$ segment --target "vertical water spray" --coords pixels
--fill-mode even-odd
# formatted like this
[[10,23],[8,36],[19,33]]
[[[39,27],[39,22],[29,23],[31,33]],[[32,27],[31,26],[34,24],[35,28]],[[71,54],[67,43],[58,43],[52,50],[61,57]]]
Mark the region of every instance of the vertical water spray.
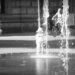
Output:
[[41,19],[40,14],[40,1],[38,0],[38,29],[36,35],[36,40],[37,52],[35,53],[40,54],[41,52],[41,54],[45,53],[46,55],[48,53],[47,48],[47,43],[48,39],[47,41],[48,33],[48,19],[49,15],[48,6],[49,2],[48,4],[48,0],[44,0],[43,3],[43,9],[42,7],[43,11],[42,16],[43,14],[42,18],[43,22],[41,25],[40,21],[41,21],[40,17]]
[[68,26],[68,21],[69,13],[68,9],[69,10],[68,0],[64,1],[66,0],[63,0],[63,13],[65,25],[66,35],[66,51],[65,49],[66,53],[66,57],[65,62],[64,61],[66,68],[65,66],[66,70],[67,75],[68,75],[68,65],[69,67],[68,62],[69,60],[68,55],[69,45],[68,41],[70,33]]
[[48,45],[48,37],[47,39],[48,35],[48,24],[49,12],[49,7],[48,9],[49,5],[49,1],[48,0],[44,0],[43,7],[43,24],[42,24],[44,28],[45,26],[45,32],[44,30],[45,35],[46,47],[46,55],[48,53],[47,49]]
[[39,28],[41,24],[40,23],[40,1],[38,0],[38,28]]
[[36,51],[37,49],[36,54],[39,54],[42,48],[41,49],[41,44],[43,40],[42,41],[43,36],[43,32],[40,22],[40,0],[38,0],[38,28],[36,32],[37,32],[36,35]]
[[68,75],[68,57],[69,43],[68,43],[70,32],[68,26],[68,20],[69,14],[68,10],[69,10],[68,0],[63,0],[63,9],[62,20],[61,29],[61,33],[62,37],[60,38],[62,38],[61,43],[61,48],[60,46],[61,50],[60,55],[63,62],[63,65],[66,70],[66,74]]

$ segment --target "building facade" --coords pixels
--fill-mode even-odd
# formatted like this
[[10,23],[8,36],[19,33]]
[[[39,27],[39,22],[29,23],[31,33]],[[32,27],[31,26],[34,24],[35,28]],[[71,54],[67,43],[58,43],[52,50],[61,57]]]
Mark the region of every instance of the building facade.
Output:
[[[35,32],[37,30],[38,24],[38,1],[36,0],[0,0],[0,18],[2,25],[1,27],[3,31],[3,33],[12,33],[21,32],[19,33],[28,32]],[[49,8],[50,18],[55,14],[58,8],[62,6],[62,0],[49,0]],[[69,25],[71,26],[75,26],[75,7],[74,9],[75,5],[75,1],[73,0],[69,0],[69,9],[70,7],[69,11],[70,15],[69,20]],[[44,0],[40,0],[40,5],[42,5],[42,1]]]

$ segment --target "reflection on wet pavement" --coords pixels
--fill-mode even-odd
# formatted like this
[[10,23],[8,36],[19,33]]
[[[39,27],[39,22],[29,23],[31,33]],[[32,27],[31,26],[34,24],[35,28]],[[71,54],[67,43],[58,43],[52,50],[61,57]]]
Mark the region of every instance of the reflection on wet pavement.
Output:
[[[59,58],[55,58],[51,59],[53,58],[49,59],[36,59],[30,58],[30,54],[26,53],[24,54],[11,54],[13,55],[9,54],[5,55],[4,53],[4,55],[0,55],[0,75],[66,75],[66,72],[63,66],[62,67],[62,62]],[[73,54],[69,54],[69,75],[74,75],[75,73],[75,65],[74,67],[75,63],[75,55]]]

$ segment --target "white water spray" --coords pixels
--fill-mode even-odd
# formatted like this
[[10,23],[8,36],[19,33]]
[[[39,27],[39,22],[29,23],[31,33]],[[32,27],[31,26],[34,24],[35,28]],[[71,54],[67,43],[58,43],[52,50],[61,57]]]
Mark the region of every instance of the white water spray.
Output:
[[49,3],[48,0],[44,0],[43,3],[43,14],[42,12],[43,16],[42,18],[43,20],[43,24],[40,24],[40,4],[39,0],[38,1],[38,28],[36,36],[36,40],[37,52],[35,53],[40,54],[45,54],[43,53],[47,54],[48,53],[47,49],[47,45],[48,39],[47,40],[48,34],[48,20],[49,14],[48,7]]
[[66,74],[68,75],[68,65],[69,67],[68,62],[69,58],[68,57],[69,43],[68,42],[70,34],[70,32],[68,26],[68,22],[69,14],[68,10],[69,10],[68,0],[63,0],[63,11],[62,18],[61,29],[61,33],[62,37],[60,38],[62,38],[61,42],[61,46],[60,49],[61,47],[60,55],[63,62],[63,65],[66,70]]

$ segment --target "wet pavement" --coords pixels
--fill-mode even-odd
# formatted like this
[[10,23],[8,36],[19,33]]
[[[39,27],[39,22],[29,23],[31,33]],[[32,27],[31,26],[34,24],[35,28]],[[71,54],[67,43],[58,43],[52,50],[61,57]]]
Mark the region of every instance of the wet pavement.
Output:
[[[0,57],[0,75],[67,75],[67,73],[65,69],[62,65],[63,62],[62,61],[60,58],[55,58],[41,59],[37,59],[31,58],[29,57],[34,54],[29,53],[21,53],[15,54],[15,53],[13,54],[1,54]],[[36,48],[36,46],[35,41],[26,41],[22,40],[24,41],[20,40],[16,41],[15,39],[15,41],[11,40],[10,41],[6,40],[0,40],[0,48],[5,48],[9,47],[10,48],[16,47],[20,48],[18,47],[32,48]],[[68,67],[69,67],[68,71],[68,75],[75,75],[75,54],[69,54],[69,58]],[[55,40],[53,41],[49,41],[48,44],[50,48],[59,48],[60,46],[60,40]],[[71,48],[75,49],[75,40],[69,40],[69,48]]]
[[[25,53],[21,54],[22,53],[18,54],[14,54],[10,55],[12,54],[6,54],[8,55],[4,54],[0,55],[0,75],[67,75],[65,68],[62,66],[62,62],[60,58],[55,58],[41,59],[40,58],[38,59],[31,58],[30,56],[34,55],[29,53]],[[68,71],[68,75],[75,75],[75,54],[69,54],[69,64],[68,62],[69,66],[68,64],[69,70]]]

